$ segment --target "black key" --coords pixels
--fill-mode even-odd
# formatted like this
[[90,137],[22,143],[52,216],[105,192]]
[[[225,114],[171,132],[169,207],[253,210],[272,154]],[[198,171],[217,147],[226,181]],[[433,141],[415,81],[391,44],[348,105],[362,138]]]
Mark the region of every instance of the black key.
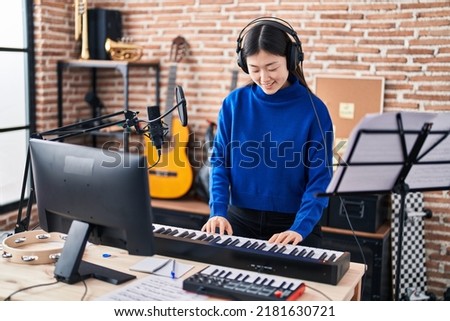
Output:
[[336,257],[336,254],[333,253],[328,259],[328,260],[326,261],[333,262]]
[[222,238],[219,236],[217,236],[213,238],[210,242],[210,243],[214,243],[220,240]]
[[210,235],[208,236],[203,240],[209,242],[210,241],[215,237],[212,235]]
[[328,255],[324,252],[323,252],[318,259],[321,260],[325,260],[325,259],[327,256]]
[[289,254],[290,255],[294,255],[299,252],[298,248],[294,248]]
[[286,250],[286,246],[282,246],[282,248],[281,246],[277,252],[278,253],[282,253]]
[[185,231],[180,234],[176,236],[180,237],[184,237],[190,233],[187,231]]
[[251,241],[247,240],[242,246],[242,248],[247,248],[251,245]]
[[235,239],[228,245],[230,246],[234,246],[240,243],[239,239]]
[[255,249],[257,250],[261,250],[265,248],[266,246],[266,244],[262,243]]
[[233,241],[231,240],[233,239],[229,238],[227,239],[220,244],[225,245],[227,245],[231,243]]
[[167,235],[169,235],[173,236],[179,233],[180,232],[176,229],[174,230]]
[[254,248],[258,247],[259,243],[257,242],[253,242],[255,243],[251,244],[252,245],[248,247],[251,249],[256,249]]
[[201,235],[196,239],[199,240],[204,240],[207,236],[207,234],[203,234]]
[[278,248],[278,247],[276,244],[272,246],[269,250],[269,252],[275,252]]
[[185,236],[185,238],[187,238],[192,239],[195,235],[196,237],[196,233],[194,232],[192,232]]

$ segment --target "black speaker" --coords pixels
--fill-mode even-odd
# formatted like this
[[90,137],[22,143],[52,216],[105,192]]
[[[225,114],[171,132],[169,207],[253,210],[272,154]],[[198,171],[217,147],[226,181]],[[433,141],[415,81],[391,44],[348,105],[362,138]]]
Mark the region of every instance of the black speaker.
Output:
[[350,251],[352,262],[364,263],[367,264],[367,270],[363,278],[362,289],[362,300],[372,301],[387,300],[392,300],[392,279],[390,237],[390,232],[383,234],[377,234],[372,237],[357,237],[361,246],[361,251],[353,236],[354,235],[342,234],[334,230],[329,231],[324,229],[323,234],[322,247],[328,249],[343,251]]
[[120,11],[96,8],[94,9],[88,9],[88,39],[90,59],[107,60],[111,59],[105,49],[105,42],[107,38],[116,41],[120,40],[122,37],[122,23]]
[[363,196],[344,196],[340,197],[336,196],[331,196],[329,199],[329,203],[327,211],[325,211],[322,217],[322,225],[327,226],[346,229],[350,228],[346,217],[347,213],[352,225],[355,230],[369,232],[373,233],[377,231],[379,227],[391,217],[391,206],[390,195],[365,195]]

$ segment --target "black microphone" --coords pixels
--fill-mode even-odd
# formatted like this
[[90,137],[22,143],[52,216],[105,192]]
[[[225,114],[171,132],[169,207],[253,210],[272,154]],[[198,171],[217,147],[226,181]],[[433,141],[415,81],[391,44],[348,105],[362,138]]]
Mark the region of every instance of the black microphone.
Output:
[[161,154],[162,142],[164,135],[162,123],[160,119],[157,119],[160,117],[160,113],[159,106],[148,106],[147,108],[149,123],[150,121],[150,130],[149,130],[151,138],[153,144],[157,150],[159,155]]
[[186,103],[184,92],[181,86],[177,85],[176,84],[175,91],[176,99],[176,103],[178,106],[178,112],[180,120],[181,123],[183,127],[187,127],[188,119]]

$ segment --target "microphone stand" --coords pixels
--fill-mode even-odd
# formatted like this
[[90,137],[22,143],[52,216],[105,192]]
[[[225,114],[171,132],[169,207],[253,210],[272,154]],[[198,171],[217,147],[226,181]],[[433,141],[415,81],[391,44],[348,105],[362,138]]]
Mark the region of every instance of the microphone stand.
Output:
[[[80,135],[105,128],[117,125],[121,125],[125,130],[129,130],[130,127],[138,128],[138,121],[137,116],[138,112],[134,112],[126,110],[101,116],[87,120],[46,131],[32,134],[30,138],[44,139],[44,136],[51,135],[59,135],[49,141],[62,141],[63,139]],[[29,226],[31,214],[31,210],[34,199],[34,185],[32,175],[30,175],[30,193],[27,204],[26,216],[22,219],[23,204],[25,200],[25,194],[29,172],[32,172],[30,161],[30,150],[28,145],[25,167],[19,204],[17,221],[16,223],[14,232],[17,233],[27,231]],[[87,128],[76,128],[85,125],[95,123],[102,120],[107,119],[121,115],[122,113],[125,117],[125,120],[110,122]]]
[[[44,139],[44,136],[51,135],[59,135],[49,141],[62,141],[63,139],[80,135],[105,128],[117,125],[121,125],[126,131],[133,127],[135,128],[137,134],[144,134],[145,130],[140,129],[139,123],[143,122],[149,124],[155,121],[158,121],[165,117],[181,105],[186,104],[185,98],[181,97],[174,106],[158,118],[147,121],[139,120],[137,117],[138,112],[126,110],[93,118],[87,120],[46,131],[39,133],[32,134],[30,138]],[[24,173],[21,192],[21,196],[19,202],[18,215],[15,227],[14,233],[24,232],[28,230],[31,216],[31,211],[34,200],[34,185],[32,175],[30,175],[30,194],[28,198],[26,213],[26,216],[22,219],[23,204],[25,200],[25,193],[29,172],[32,173],[32,170],[30,162],[30,150],[28,146]],[[125,117],[125,120],[106,123],[91,127],[79,129],[78,127],[121,115],[122,113]],[[187,124],[187,114],[185,114],[186,120],[182,123]]]

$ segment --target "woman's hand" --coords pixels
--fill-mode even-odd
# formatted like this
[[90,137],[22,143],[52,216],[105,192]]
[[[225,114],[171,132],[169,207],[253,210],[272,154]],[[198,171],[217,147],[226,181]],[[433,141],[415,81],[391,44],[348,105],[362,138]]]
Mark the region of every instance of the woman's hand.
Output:
[[269,240],[268,242],[271,243],[278,243],[284,245],[289,244],[296,245],[301,242],[303,238],[299,233],[289,230],[283,232],[274,234]]
[[215,216],[211,218],[204,224],[204,225],[201,230],[207,233],[216,233],[217,228],[219,230],[219,234],[224,235],[222,234],[232,235],[233,231],[231,225],[227,219],[223,217],[219,216]]

